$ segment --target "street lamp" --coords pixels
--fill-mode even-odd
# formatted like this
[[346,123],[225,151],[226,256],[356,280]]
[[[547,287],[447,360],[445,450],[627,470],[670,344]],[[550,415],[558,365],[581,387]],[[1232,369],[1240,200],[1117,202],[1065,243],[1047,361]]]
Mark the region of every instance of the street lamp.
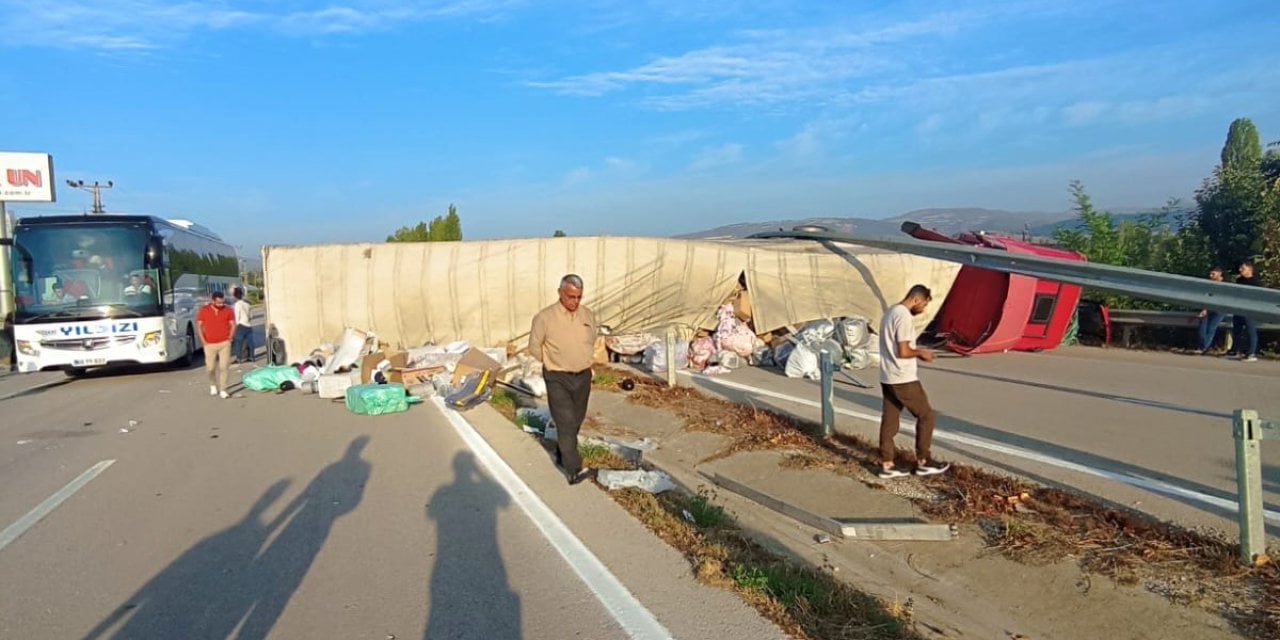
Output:
[[86,184],[84,180],[66,180],[68,186],[92,192],[94,197],[92,213],[97,214],[103,214],[105,211],[102,205],[100,192],[104,189],[111,189],[113,186],[113,181],[109,180],[104,184],[95,181],[91,184]]

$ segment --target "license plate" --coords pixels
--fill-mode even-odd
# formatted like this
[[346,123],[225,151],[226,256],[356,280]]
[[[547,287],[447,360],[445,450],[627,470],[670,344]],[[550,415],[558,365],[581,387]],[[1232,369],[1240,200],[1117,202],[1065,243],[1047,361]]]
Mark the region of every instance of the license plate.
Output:
[[73,366],[87,366],[104,365],[108,362],[105,358],[87,358],[85,359],[79,359],[73,360]]

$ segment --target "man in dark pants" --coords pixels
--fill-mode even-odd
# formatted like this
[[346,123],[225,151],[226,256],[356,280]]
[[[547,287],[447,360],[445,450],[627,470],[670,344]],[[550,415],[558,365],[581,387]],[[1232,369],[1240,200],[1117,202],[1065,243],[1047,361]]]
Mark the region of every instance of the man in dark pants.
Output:
[[[1256,321],[1252,318],[1238,314],[1233,314],[1233,353],[1228,353],[1226,357],[1239,359],[1246,362],[1256,362],[1258,351],[1258,330]],[[1261,281],[1255,272],[1255,266],[1251,260],[1245,260],[1239,266],[1236,283],[1248,286],[1263,286]]]
[[[1208,309],[1204,309],[1199,312],[1199,352],[1204,355],[1211,349],[1219,326],[1224,316],[1222,312]],[[1217,282],[1223,282],[1223,269],[1214,265],[1207,274],[1210,280]]]
[[589,476],[590,470],[584,470],[578,448],[578,432],[586,414],[590,394],[595,340],[597,336],[596,320],[591,310],[581,304],[584,283],[579,276],[571,274],[563,277],[558,290],[559,301],[540,311],[533,319],[530,335],[529,353],[542,362],[550,412],[557,431],[557,460],[571,484],[577,484]]
[[907,472],[896,468],[894,439],[899,430],[901,410],[906,407],[916,418],[916,475],[925,476],[944,473],[951,465],[937,463],[930,458],[931,441],[935,423],[935,414],[917,374],[917,360],[931,362],[935,359],[932,351],[917,347],[912,317],[923,312],[931,300],[931,291],[923,285],[914,285],[902,301],[886,310],[880,325],[879,343],[881,364],[880,371],[883,406],[880,428],[881,469],[878,474],[880,478],[889,479],[907,476]]

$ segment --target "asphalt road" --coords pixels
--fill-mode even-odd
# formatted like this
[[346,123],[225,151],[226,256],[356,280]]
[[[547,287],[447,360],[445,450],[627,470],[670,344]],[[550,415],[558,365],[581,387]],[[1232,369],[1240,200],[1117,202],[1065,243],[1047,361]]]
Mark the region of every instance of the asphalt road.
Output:
[[[242,393],[227,401],[209,397],[201,369],[100,374],[36,389],[0,401],[0,588],[0,637],[7,638],[576,638],[648,637],[631,622],[648,614],[674,637],[778,637],[778,632],[727,593],[696,585],[682,559],[610,504],[609,498],[590,485],[567,487],[528,439],[497,440],[530,486],[514,492],[486,470],[483,453],[467,443],[441,409],[427,403],[395,416],[357,417],[336,403],[295,392],[281,395]],[[535,492],[571,527],[608,527],[590,540],[596,556],[616,568],[616,581],[645,598],[630,610],[598,594],[610,594],[608,580],[594,574],[580,578],[582,555],[551,539],[545,522],[533,520],[524,505]],[[15,539],[13,530],[77,479],[83,484]]]
[[[1084,347],[1073,347],[1042,353],[1007,353],[964,357],[941,355],[934,364],[920,366],[920,376],[939,415],[934,444],[935,457],[969,463],[1090,494],[1104,501],[1144,511],[1189,526],[1210,527],[1236,537],[1234,445],[1231,416],[1234,409],[1250,408],[1271,419],[1280,419],[1280,362],[1243,363],[1219,358]],[[706,389],[760,405],[777,407],[819,419],[817,382],[786,378],[772,369],[741,369],[723,377],[690,376],[685,379]],[[838,429],[876,441],[881,400],[876,369],[854,372],[875,388],[861,389],[843,383],[834,386]],[[1262,475],[1269,534],[1280,535],[1280,442],[1268,440],[1261,443]],[[911,448],[912,437],[904,433],[897,438],[900,447]],[[904,425],[912,424],[904,412]]]

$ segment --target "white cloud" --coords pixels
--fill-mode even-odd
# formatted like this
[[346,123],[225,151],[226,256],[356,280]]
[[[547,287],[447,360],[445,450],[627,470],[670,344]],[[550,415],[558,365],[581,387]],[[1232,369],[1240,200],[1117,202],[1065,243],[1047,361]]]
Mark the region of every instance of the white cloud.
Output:
[[743,159],[744,146],[736,143],[727,143],[719,146],[705,149],[694,158],[689,167],[690,171],[699,172],[737,163]]
[[159,0],[112,0],[62,2],[55,0],[0,0],[0,15],[4,15],[4,23],[0,25],[0,46],[30,46],[111,51],[142,51],[169,47],[198,32],[244,28],[253,28],[299,37],[366,33],[390,29],[406,22],[463,17],[490,18],[501,15],[522,0],[464,0],[442,1],[394,0],[349,0],[344,4],[325,4],[316,8],[294,8],[300,3],[288,3],[288,8],[276,8],[282,3],[265,3],[248,0],[170,3]]
[[573,187],[580,186],[588,182],[592,178],[593,172],[589,167],[581,166],[570,170],[565,176],[562,182],[564,187]]

